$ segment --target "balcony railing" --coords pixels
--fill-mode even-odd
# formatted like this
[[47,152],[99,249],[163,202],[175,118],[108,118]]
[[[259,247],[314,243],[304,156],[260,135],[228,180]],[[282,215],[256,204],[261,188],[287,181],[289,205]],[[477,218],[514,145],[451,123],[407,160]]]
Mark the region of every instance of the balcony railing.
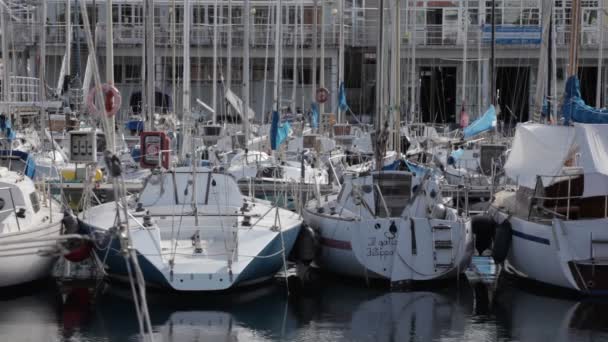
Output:
[[[484,45],[483,34],[479,26],[471,26],[465,35],[463,30],[445,25],[417,25],[413,34],[417,46],[427,46],[462,47],[466,39],[470,47],[477,45],[481,41]],[[282,46],[290,47],[295,45],[307,48],[313,46],[314,30],[313,25],[283,25],[282,32]],[[351,26],[347,25],[344,30],[345,46],[360,47],[374,47],[377,43],[377,29],[373,26]],[[113,27],[114,44],[137,45],[142,44],[144,40],[144,28],[143,24],[129,25],[120,24]],[[255,24],[250,31],[250,43],[252,47],[265,47],[268,41],[270,48],[275,46],[275,34],[276,26],[269,26],[265,24]],[[155,44],[160,47],[175,44],[182,47],[183,41],[183,27],[178,27],[173,35],[167,25],[155,25]],[[213,25],[200,24],[191,26],[190,35],[190,45],[195,46],[212,46],[214,38],[214,30]],[[65,45],[65,25],[47,25],[47,44],[56,45]],[[582,29],[580,40],[582,46],[590,48],[598,47],[600,38],[599,29],[595,28]],[[328,24],[325,28],[325,47],[336,48],[339,43],[339,26]],[[569,26],[556,26],[556,40],[557,46],[568,46],[570,39]],[[243,27],[235,24],[232,29],[232,46],[242,46],[244,34]],[[228,47],[228,25],[220,25],[217,32],[220,47]],[[96,36],[98,44],[105,45],[105,29],[104,25],[97,25]],[[28,37],[28,41],[34,41],[39,36],[32,28],[29,32],[25,29],[20,31],[21,37]],[[409,44],[412,34],[408,32],[402,33],[404,44]],[[84,43],[84,31],[80,28],[79,33],[80,38]],[[319,26],[318,31],[318,44],[321,44],[321,30]],[[608,34],[604,34],[604,44],[608,46]],[[508,44],[515,48],[524,44]],[[524,45],[539,45],[527,43]],[[73,38],[77,38],[75,32]]]

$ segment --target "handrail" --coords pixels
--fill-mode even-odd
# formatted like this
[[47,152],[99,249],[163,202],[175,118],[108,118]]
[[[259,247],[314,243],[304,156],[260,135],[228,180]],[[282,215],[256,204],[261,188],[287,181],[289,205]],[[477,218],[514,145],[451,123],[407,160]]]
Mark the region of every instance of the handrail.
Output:
[[[556,216],[565,217],[567,221],[570,219],[571,203],[572,200],[586,198],[582,195],[571,195],[572,189],[572,180],[578,178],[584,174],[562,174],[558,175],[537,175],[537,187],[540,181],[541,186],[545,187],[542,182],[542,178],[562,179],[567,181],[568,188],[567,189],[567,196],[543,196],[535,194],[531,196],[530,207],[537,202],[533,200],[551,200],[555,201],[554,210],[549,209],[543,205],[539,206],[537,204],[537,208]],[[564,215],[557,212],[558,201],[566,200],[566,214]],[[604,218],[608,217],[608,194],[604,196]],[[530,216],[533,210],[529,210]]]

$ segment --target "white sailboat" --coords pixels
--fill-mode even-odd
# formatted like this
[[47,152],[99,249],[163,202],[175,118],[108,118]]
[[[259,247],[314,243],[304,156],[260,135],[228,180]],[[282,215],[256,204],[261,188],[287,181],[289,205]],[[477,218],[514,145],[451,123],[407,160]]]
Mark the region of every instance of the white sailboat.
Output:
[[0,168],[0,287],[11,286],[34,281],[49,276],[58,253],[56,240],[62,232],[62,208],[60,204],[37,190],[33,181],[23,175],[5,168]]
[[346,176],[340,193],[323,200],[310,201],[303,212],[305,220],[319,235],[321,251],[316,261],[318,266],[331,272],[362,278],[377,278],[389,280],[393,286],[416,281],[438,280],[453,277],[464,271],[470,262],[473,252],[470,219],[459,216],[456,210],[445,207],[436,181],[426,177],[414,177],[411,173],[403,171],[382,171],[358,176]]
[[479,227],[495,229],[494,255],[498,262],[505,261],[505,270],[519,277],[588,294],[605,295],[608,288],[608,235],[605,228],[608,221],[608,190],[605,178],[608,174],[605,157],[608,146],[608,125],[576,124],[572,126],[557,126],[529,123],[518,126],[512,150],[505,166],[507,177],[518,181],[518,188],[498,192],[488,212],[490,219],[489,226]]
[[[180,291],[209,291],[224,290],[255,283],[269,279],[284,266],[285,259],[294,245],[302,222],[298,215],[289,211],[271,207],[265,202],[244,197],[232,176],[213,172],[207,169],[197,170],[193,168],[180,168],[151,176],[137,199],[133,198],[129,203],[128,214],[132,249],[136,250],[147,285],[165,287]],[[110,203],[90,208],[81,215],[81,220],[97,237],[97,253],[102,257],[108,253],[107,260],[108,271],[111,276],[122,278],[128,275],[120,245],[121,232],[115,228],[116,203]]]
[[[438,280],[456,276],[469,265],[473,253],[470,220],[465,216],[460,216],[456,210],[445,207],[437,178],[426,172],[416,175],[406,171],[376,171],[345,176],[340,193],[308,202],[303,214],[306,221],[319,235],[321,251],[316,259],[317,264],[322,268],[335,273],[364,278],[378,278],[387,280],[394,286],[408,285],[412,282]],[[376,170],[382,170],[387,144],[391,139],[394,146],[399,144],[398,127],[389,134],[388,119],[383,118],[386,106],[379,104],[376,129],[384,128],[376,132]],[[381,80],[383,57],[382,43],[384,34],[383,24],[384,2],[379,1],[380,35],[378,50],[378,73]],[[393,35],[399,36],[399,18],[393,18]],[[377,103],[383,103],[382,80],[378,85]],[[400,54],[393,49],[392,60],[392,70],[398,69],[396,61]],[[399,89],[400,79],[392,79],[391,87]],[[398,120],[399,112],[393,111],[391,121]],[[392,102],[396,101],[396,94],[392,92]],[[400,8],[398,2],[391,8]]]

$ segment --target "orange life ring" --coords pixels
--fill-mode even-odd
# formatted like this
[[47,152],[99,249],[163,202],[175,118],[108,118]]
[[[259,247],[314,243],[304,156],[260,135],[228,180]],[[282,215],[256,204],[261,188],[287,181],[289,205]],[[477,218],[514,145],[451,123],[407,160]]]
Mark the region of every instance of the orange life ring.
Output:
[[108,84],[102,84],[102,90],[105,110],[103,112],[96,104],[96,100],[97,88],[95,87],[90,90],[87,97],[87,107],[90,113],[93,113],[99,115],[106,113],[108,117],[112,117],[117,113],[120,108],[122,103],[122,99],[121,95],[119,91],[115,86]]

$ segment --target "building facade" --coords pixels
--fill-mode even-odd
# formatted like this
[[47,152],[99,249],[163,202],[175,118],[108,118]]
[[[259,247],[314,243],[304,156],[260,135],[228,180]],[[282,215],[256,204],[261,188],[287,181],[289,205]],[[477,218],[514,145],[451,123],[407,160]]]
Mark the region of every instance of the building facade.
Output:
[[[217,70],[217,93],[218,113],[224,113],[223,91],[228,88],[240,96],[243,84],[242,56],[243,52],[243,15],[250,15],[251,105],[259,119],[272,108],[275,49],[279,49],[282,61],[281,82],[281,105],[293,109],[311,107],[314,87],[327,87],[333,95],[323,110],[330,113],[336,111],[339,80],[340,0],[282,0],[282,41],[275,40],[275,21],[276,1],[250,0],[252,10],[245,14],[241,0],[191,0],[192,12],[185,14],[182,0],[154,0],[155,89],[169,99],[170,107],[182,112],[184,15],[190,15],[190,41],[191,109],[198,110],[197,99],[209,104],[213,103],[213,69]],[[457,122],[463,108],[472,118],[483,112],[490,102],[490,43],[491,1],[457,1],[402,1],[400,5],[401,78],[402,112],[413,108],[424,121]],[[507,121],[527,121],[535,110],[534,97],[538,77],[549,77],[552,89],[558,91],[549,102],[556,106],[564,85],[570,37],[571,1],[554,0],[552,11],[553,77],[537,70],[550,60],[540,61],[543,8],[549,5],[541,0],[495,0],[496,44],[496,85],[503,119]],[[46,38],[45,82],[52,89],[61,84],[60,78],[67,74],[86,84],[89,50],[85,41],[79,2],[66,0],[47,0],[46,19],[42,20],[39,3],[7,1],[12,10],[4,9],[3,16],[10,59],[9,72],[11,76],[38,76],[41,30],[44,26]],[[122,115],[128,114],[142,89],[144,74],[144,0],[114,0],[109,14],[104,0],[87,0],[86,8],[95,38],[95,47],[102,78],[104,78],[106,39],[106,17],[111,14],[113,23],[114,81],[123,95]],[[379,22],[378,0],[344,0],[344,77],[349,105],[355,114],[373,114],[375,110],[376,50]],[[579,75],[585,100],[592,105],[605,103],[606,85],[602,50],[606,23],[602,0],[583,0],[582,5],[581,47],[579,57]],[[395,10],[395,0],[386,0],[384,30],[391,32],[390,14]],[[67,45],[66,15],[71,12],[71,44]],[[68,54],[70,67],[61,69]],[[214,42],[218,57],[214,61]]]

